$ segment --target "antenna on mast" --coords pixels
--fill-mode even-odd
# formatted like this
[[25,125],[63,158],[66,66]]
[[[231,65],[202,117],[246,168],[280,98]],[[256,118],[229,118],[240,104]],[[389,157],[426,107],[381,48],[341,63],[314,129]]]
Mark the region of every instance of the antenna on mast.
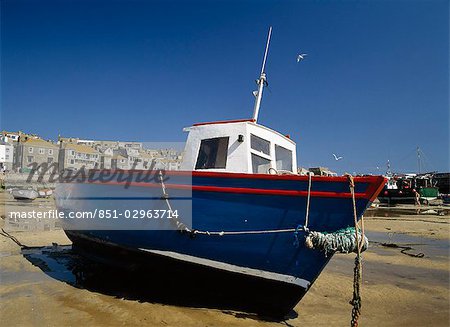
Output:
[[260,77],[259,78],[256,82],[258,86],[258,90],[253,92],[254,96],[256,97],[255,102],[253,116],[253,120],[256,122],[258,118],[259,111],[261,103],[263,91],[263,87],[268,85],[266,78],[266,75],[264,71],[266,63],[268,52],[269,46],[272,30],[272,26],[270,26],[264,55],[261,71]]
[[418,168],[418,173],[421,174],[421,152],[419,146],[417,146],[416,150],[417,154]]

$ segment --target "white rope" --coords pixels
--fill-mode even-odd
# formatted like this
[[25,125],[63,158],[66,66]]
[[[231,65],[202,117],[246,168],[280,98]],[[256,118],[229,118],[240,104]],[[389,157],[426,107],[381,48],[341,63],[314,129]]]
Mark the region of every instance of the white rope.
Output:
[[[234,235],[257,234],[263,234],[278,233],[295,232],[301,230],[306,230],[302,228],[275,229],[268,230],[238,231],[204,231],[192,229],[189,228],[183,223],[176,218],[176,225],[179,230],[185,231],[192,234],[209,235],[223,236],[226,235]],[[169,209],[169,211],[173,212],[172,208],[170,204],[168,192],[167,194],[166,189],[163,179],[161,171],[159,174],[163,197]]]
[[[159,171],[159,176],[162,190],[163,196],[164,199],[168,207],[169,211],[169,212],[173,213],[173,211],[169,201],[169,196],[167,192],[166,193],[166,188],[163,180],[163,176],[161,171]],[[188,228],[185,224],[179,221],[178,218],[172,219],[175,217],[172,217],[171,221],[175,221],[175,222],[177,229],[188,232],[192,233],[192,230]]]
[[362,252],[361,250],[363,249],[364,245],[365,232],[364,227],[364,215],[361,215],[361,231],[362,237],[360,245],[360,252]]
[[246,231],[228,231],[214,232],[195,230],[192,231],[193,234],[214,235],[222,236],[227,235],[233,235],[254,234],[263,234],[276,233],[295,232],[299,230],[305,230],[303,229],[294,228],[290,228],[288,229],[280,229],[266,230]]

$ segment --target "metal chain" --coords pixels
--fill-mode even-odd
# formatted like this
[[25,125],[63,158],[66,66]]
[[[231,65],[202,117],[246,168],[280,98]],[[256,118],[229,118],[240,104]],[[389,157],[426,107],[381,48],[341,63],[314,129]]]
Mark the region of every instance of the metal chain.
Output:
[[361,314],[361,300],[360,291],[362,272],[361,258],[358,254],[355,259],[355,263],[353,281],[353,297],[350,303],[353,307],[352,310],[351,327],[358,327],[358,320]]
[[[348,177],[350,191],[352,196],[353,212],[354,216],[355,232],[356,243],[358,244],[357,249],[357,254],[355,259],[355,263],[353,281],[353,297],[350,303],[353,307],[352,310],[351,327],[358,327],[358,320],[361,314],[361,300],[360,291],[362,276],[362,265],[361,250],[363,241],[361,243],[359,242],[357,214],[355,196],[355,186],[353,176],[347,173],[347,179]],[[362,227],[362,241],[364,238],[364,230]],[[363,227],[363,215],[361,218]]]

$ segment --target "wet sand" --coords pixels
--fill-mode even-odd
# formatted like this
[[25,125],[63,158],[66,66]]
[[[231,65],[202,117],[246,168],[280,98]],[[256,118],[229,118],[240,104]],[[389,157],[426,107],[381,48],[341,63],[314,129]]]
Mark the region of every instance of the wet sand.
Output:
[[[267,326],[281,325],[296,326],[342,326],[349,325],[352,307],[348,303],[352,295],[353,263],[354,255],[335,255],[329,264],[292,314],[283,321],[262,318],[251,314],[233,311],[207,308],[197,308],[130,299],[117,293],[74,287],[72,281],[75,277],[62,264],[66,251],[70,251],[70,242],[61,230],[11,232],[22,243],[29,246],[47,246],[42,250],[22,251],[18,245],[4,237],[0,237],[0,314],[3,326],[72,326],[76,325],[99,326]],[[450,264],[449,259],[450,217],[433,215],[398,215],[391,217],[375,212],[374,217],[365,218],[365,227],[371,241],[371,247],[364,253],[363,266],[362,307],[361,326],[449,326],[450,293],[449,288]],[[424,253],[423,258],[409,256],[401,253],[399,248],[385,247],[380,243],[393,243],[411,247],[410,254]],[[52,206],[52,200],[38,199],[22,206]],[[0,202],[15,205],[9,194],[0,193]],[[52,247],[52,243],[69,246]],[[122,283],[119,277],[116,284]]]

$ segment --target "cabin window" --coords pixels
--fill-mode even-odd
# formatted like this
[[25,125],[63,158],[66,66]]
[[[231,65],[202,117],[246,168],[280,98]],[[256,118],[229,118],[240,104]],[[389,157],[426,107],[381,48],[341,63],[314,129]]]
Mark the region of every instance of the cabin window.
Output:
[[267,174],[270,168],[270,160],[267,159],[252,153],[251,155],[252,157],[252,167],[253,173],[262,174]]
[[201,141],[200,148],[195,168],[196,169],[226,168],[227,154],[229,139],[229,137],[222,137],[218,138],[205,139]]
[[292,151],[278,145],[275,145],[276,168],[276,170],[281,170],[292,171]]
[[252,149],[263,153],[267,155],[270,155],[270,142],[264,139],[259,137],[252,134],[251,135],[251,147]]

